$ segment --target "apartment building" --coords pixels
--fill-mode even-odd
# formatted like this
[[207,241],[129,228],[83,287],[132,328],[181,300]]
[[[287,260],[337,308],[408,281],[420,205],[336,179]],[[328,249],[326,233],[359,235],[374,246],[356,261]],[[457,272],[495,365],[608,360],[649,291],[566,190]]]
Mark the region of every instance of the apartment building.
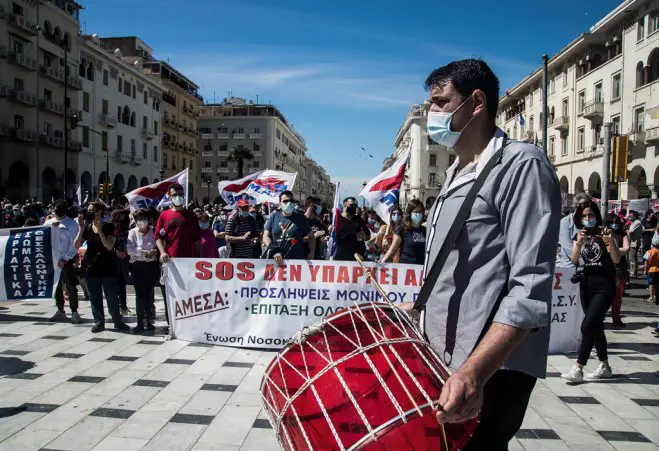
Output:
[[[241,98],[229,98],[220,103],[203,105],[200,109],[198,146],[201,150],[201,161],[198,180],[204,197],[208,197],[209,188],[213,199],[216,194],[217,181],[238,179],[237,164],[228,158],[231,151],[238,146],[243,146],[251,151],[253,159],[244,163],[244,175],[267,169],[271,169],[298,173],[294,190],[296,198],[303,199],[315,190],[309,180],[316,174],[323,180],[315,188],[317,193],[321,186],[329,186],[329,176],[308,161],[306,142],[301,135],[275,106],[249,102]],[[308,177],[307,167],[311,168]]]
[[397,133],[394,143],[395,150],[391,157],[385,158],[383,170],[391,166],[401,154],[408,150],[410,151],[410,158],[403,183],[401,189],[399,201],[404,206],[409,200],[418,199],[428,208],[432,207],[446,178],[446,171],[456,158],[453,151],[437,144],[428,137],[427,130],[427,114],[431,104],[426,103],[412,105],[409,109],[403,122]]
[[[631,142],[628,169],[628,180],[612,183],[609,195],[610,199],[656,198],[659,187],[659,93],[657,89],[659,78],[659,0],[626,0],[594,25],[589,31],[580,35],[549,60],[548,69],[548,121],[547,146],[549,157],[555,166],[565,195],[586,192],[600,198],[602,189],[603,159],[602,124],[611,122],[613,134],[628,136]],[[513,138],[542,143],[542,70],[539,68],[507,92],[501,100],[497,123]]]
[[326,205],[328,208],[332,206],[334,191],[331,185],[330,178],[325,169],[314,160],[308,157],[303,161],[305,181],[305,191],[300,198],[302,200],[309,196],[317,197],[321,199],[321,203]]
[[97,194],[99,184],[111,182],[115,193],[125,193],[154,182],[160,177],[162,154],[161,138],[162,134],[161,112],[164,87],[144,73],[139,60],[131,64],[124,60],[120,50],[109,51],[101,46],[101,39],[95,35],[87,35],[80,38],[80,59],[78,74],[83,83],[81,94],[81,106],[80,139],[82,143],[78,164],[82,172],[80,181],[84,191],[93,197]]
[[197,148],[199,108],[204,100],[198,92],[199,87],[167,62],[154,58],[152,49],[138,37],[113,37],[101,39],[101,46],[111,52],[120,52],[122,59],[130,64],[141,67],[142,71],[164,88],[160,105],[162,132],[162,156],[160,164],[160,178],[166,178],[176,174],[184,169],[189,167],[189,199],[195,199],[195,188],[199,187],[197,158],[199,153]]
[[[79,111],[78,98],[83,84],[78,75],[78,38],[80,5],[72,0],[1,0],[0,5],[0,192],[16,200],[34,197],[48,201],[63,195],[65,191],[72,195],[78,182],[78,154],[83,148],[75,133],[67,133],[69,124],[65,114],[70,117]],[[65,148],[67,156],[67,187],[64,186]]]

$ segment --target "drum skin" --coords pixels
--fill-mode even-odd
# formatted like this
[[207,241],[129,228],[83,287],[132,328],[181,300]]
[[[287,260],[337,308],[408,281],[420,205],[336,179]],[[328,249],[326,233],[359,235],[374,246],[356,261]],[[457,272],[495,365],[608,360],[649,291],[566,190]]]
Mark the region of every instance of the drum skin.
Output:
[[344,449],[371,451],[434,450],[458,450],[469,440],[477,424],[476,418],[466,423],[445,425],[445,434],[435,419],[432,402],[437,400],[449,372],[429,346],[407,315],[386,304],[360,304],[336,313],[293,339],[280,351],[267,368],[261,386],[263,403],[283,448],[287,450],[337,450]]

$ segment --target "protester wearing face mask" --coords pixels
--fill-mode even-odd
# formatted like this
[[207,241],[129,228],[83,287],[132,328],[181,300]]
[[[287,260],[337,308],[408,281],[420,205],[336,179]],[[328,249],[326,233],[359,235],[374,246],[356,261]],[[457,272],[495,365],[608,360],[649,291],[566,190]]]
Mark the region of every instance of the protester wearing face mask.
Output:
[[[574,214],[569,214],[561,219],[559,227],[559,247],[558,254],[559,258],[557,265],[561,267],[574,267],[572,260],[573,238],[580,228],[575,223],[574,218]],[[572,205],[575,209],[580,206],[585,206],[591,204],[591,197],[587,194],[581,193],[576,195]]]
[[59,241],[60,259],[57,266],[61,268],[61,273],[55,296],[57,311],[50,319],[51,322],[68,321],[64,308],[64,299],[63,290],[66,290],[71,311],[71,323],[80,325],[83,321],[78,313],[77,273],[74,265],[77,258],[77,250],[74,244],[79,231],[79,226],[76,221],[67,216],[67,205],[65,201],[60,201],[55,204],[53,212],[54,217],[44,223],[50,225],[59,229]]
[[[322,207],[320,204],[320,199],[313,197],[308,197],[305,204],[306,208],[305,215],[309,222],[313,235],[315,243],[315,249],[313,255],[313,259],[321,259],[322,248],[321,243],[322,238],[328,233],[320,218],[322,211]],[[304,242],[304,253],[309,256],[310,250],[308,242]]]
[[629,255],[630,273],[630,277],[638,278],[638,269],[640,265],[638,258],[643,255],[642,250],[643,243],[642,242],[644,229],[638,213],[631,209],[628,214],[628,219],[630,223],[628,230],[630,241],[630,251]]
[[156,238],[150,223],[150,213],[146,210],[140,210],[135,214],[136,224],[128,233],[126,247],[130,260],[130,268],[133,276],[136,299],[136,312],[137,324],[133,329],[133,333],[140,333],[146,329],[151,331],[155,328],[152,322],[150,313],[154,308],[154,290],[160,275],[158,260],[158,250],[156,244]]
[[[398,263],[400,255],[400,248],[392,254],[388,255],[394,240],[395,232],[402,223],[404,214],[400,206],[396,205],[390,210],[390,220],[388,224],[382,224],[375,241],[377,247],[382,257],[380,261]],[[382,260],[385,256],[387,259]]]
[[[282,265],[284,259],[313,259],[316,244],[309,221],[304,215],[297,212],[293,193],[290,191],[284,191],[279,195],[280,210],[272,213],[264,227],[263,242],[266,248],[276,247],[278,249],[272,256],[278,265]],[[309,245],[308,251],[306,253],[303,245],[306,241]]]
[[615,269],[616,277],[616,291],[611,307],[612,321],[613,327],[625,327],[620,314],[625,287],[628,281],[628,262],[627,255],[630,249],[630,244],[629,237],[620,218],[613,213],[606,216],[606,227],[611,230],[611,234],[616,242],[621,258]]
[[91,330],[92,334],[105,330],[105,315],[103,305],[103,294],[105,294],[107,304],[115,329],[122,331],[131,330],[123,321],[120,311],[119,298],[117,290],[117,267],[115,259],[114,248],[116,239],[114,224],[103,221],[105,206],[99,202],[94,202],[89,205],[87,213],[79,216],[80,229],[73,246],[79,249],[86,240],[87,248],[81,265],[81,269],[89,292],[90,300],[95,323]]
[[213,231],[210,227],[210,218],[206,212],[200,214],[199,224],[201,231],[200,235],[201,237],[201,258],[218,258],[219,256],[218,249]]
[[26,216],[24,215],[20,204],[15,204],[12,211],[13,212],[12,216],[9,222],[9,228],[18,228],[23,227],[26,220]]
[[232,258],[253,258],[254,254],[254,248],[258,245],[259,233],[258,225],[255,218],[249,214],[249,204],[247,200],[242,199],[236,202],[236,209],[232,215],[228,219],[226,226],[225,238],[229,247],[229,256]]
[[221,210],[215,217],[213,221],[212,227],[216,241],[216,245],[218,249],[226,246],[225,231],[228,218],[227,212],[225,210]]
[[399,263],[423,265],[425,256],[426,230],[422,225],[424,221],[424,208],[420,203],[408,204],[406,215],[403,223],[396,228],[392,244],[388,252],[381,260],[382,263],[389,262],[394,254],[399,253]]
[[368,227],[361,216],[358,215],[356,198],[352,197],[347,197],[343,203],[343,211],[338,221],[338,231],[336,234],[336,243],[337,249],[334,259],[340,261],[354,261],[356,253],[364,258],[366,249],[365,242],[369,240],[371,235]]
[[645,213],[643,218],[641,222],[643,227],[643,235],[642,239],[643,245],[642,252],[644,253],[648,251],[652,246],[652,239],[657,230],[659,223],[655,214],[652,210],[645,211]]
[[575,213],[575,223],[581,226],[581,230],[575,235],[572,260],[575,265],[581,260],[583,261],[583,279],[580,283],[581,297],[581,304],[585,315],[581,325],[582,338],[576,365],[568,372],[560,376],[573,384],[583,382],[584,378],[583,369],[587,363],[594,345],[600,363],[593,373],[588,375],[587,379],[599,379],[612,377],[612,371],[608,361],[607,341],[605,336],[604,327],[605,316],[612,304],[616,291],[615,283],[616,265],[620,263],[621,256],[618,243],[607,227],[602,228],[603,222],[597,205],[592,202],[588,207],[579,207]]
[[161,263],[167,263],[170,258],[180,257],[185,258],[191,258],[198,257],[201,253],[200,229],[198,220],[195,214],[184,207],[184,192],[183,188],[180,184],[176,183],[170,186],[168,193],[172,202],[172,207],[162,212],[159,217],[156,226],[157,245],[160,252],[160,259]]

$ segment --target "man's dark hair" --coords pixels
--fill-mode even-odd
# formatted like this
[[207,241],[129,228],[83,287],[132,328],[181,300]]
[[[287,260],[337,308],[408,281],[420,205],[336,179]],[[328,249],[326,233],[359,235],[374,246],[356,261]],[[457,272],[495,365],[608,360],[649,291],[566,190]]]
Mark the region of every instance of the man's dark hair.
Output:
[[152,215],[150,211],[146,209],[140,209],[133,214],[135,219],[135,220],[144,219],[148,220],[150,219]]
[[490,68],[483,60],[477,59],[467,59],[452,62],[436,69],[429,75],[425,82],[425,89],[429,90],[434,86],[445,87],[450,81],[454,85],[456,89],[465,100],[470,95],[477,89],[483,91],[486,97],[488,113],[491,118],[495,118],[497,112],[499,101],[499,80]]
[[184,190],[181,184],[177,183],[171,183],[168,188],[168,192],[170,192],[173,190],[178,191],[182,191]]
[[68,203],[64,200],[57,200],[54,205],[54,206],[53,210],[61,212],[63,214],[60,216],[63,216],[68,208]]
[[281,201],[282,197],[285,195],[294,200],[294,196],[293,192],[289,190],[284,190],[286,191],[281,192],[279,196],[279,200]]
[[351,200],[355,202],[355,203],[357,202],[355,198],[353,197],[348,197],[344,199],[343,202],[344,205],[349,201]]

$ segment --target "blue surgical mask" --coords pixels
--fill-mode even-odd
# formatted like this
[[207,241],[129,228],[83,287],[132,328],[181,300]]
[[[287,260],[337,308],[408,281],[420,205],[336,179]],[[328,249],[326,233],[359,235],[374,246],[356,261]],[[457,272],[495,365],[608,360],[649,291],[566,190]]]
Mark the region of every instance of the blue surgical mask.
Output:
[[619,230],[619,224],[615,223],[614,223],[612,224],[611,225],[611,229],[614,230]]
[[415,212],[411,214],[411,220],[413,224],[417,226],[420,225],[423,220],[423,214],[421,213]]
[[248,217],[250,213],[248,212],[250,211],[246,211],[240,210],[239,213],[240,217],[244,218]]
[[289,214],[293,213],[295,210],[295,205],[291,202],[289,202],[285,204],[281,204],[281,209],[283,213],[288,215]]
[[595,227],[597,223],[597,219],[583,219],[582,221],[582,225],[587,228],[591,228]]
[[250,216],[253,216],[251,217],[256,218],[256,212],[249,212]]
[[209,228],[209,222],[204,221],[199,223],[201,230],[205,230]]
[[322,208],[324,207],[320,206],[315,206],[315,213],[316,215],[320,215],[322,212]]
[[391,216],[391,218],[394,223],[398,223],[401,219],[401,214],[399,213],[393,213]]
[[452,116],[472,97],[469,97],[451,113],[443,112],[429,111],[427,118],[427,131],[430,138],[437,143],[448,148],[453,148],[464,131],[472,121],[473,117],[461,131],[455,131],[451,130],[451,126]]

